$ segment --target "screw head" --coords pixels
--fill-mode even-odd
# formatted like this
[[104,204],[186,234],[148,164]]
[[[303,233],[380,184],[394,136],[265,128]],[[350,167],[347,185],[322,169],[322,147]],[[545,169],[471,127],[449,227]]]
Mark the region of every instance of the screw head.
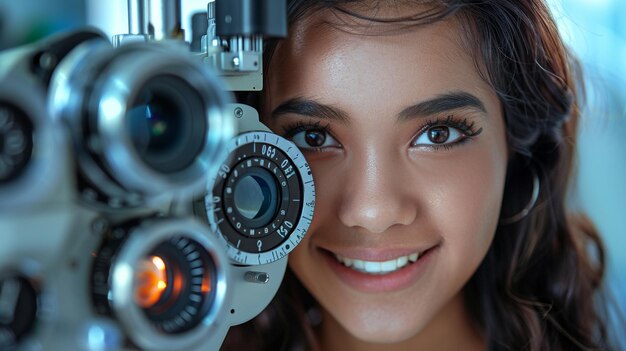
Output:
[[235,116],[238,118],[242,118],[244,114],[243,109],[239,107],[237,107],[234,111]]

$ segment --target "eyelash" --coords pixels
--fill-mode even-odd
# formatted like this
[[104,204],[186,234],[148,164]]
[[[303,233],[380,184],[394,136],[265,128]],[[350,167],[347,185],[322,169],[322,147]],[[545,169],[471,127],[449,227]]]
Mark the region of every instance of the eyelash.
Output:
[[[412,143],[421,135],[433,127],[442,126],[454,128],[460,131],[463,135],[460,139],[452,143],[442,144],[436,144],[424,146],[436,151],[442,148],[448,150],[453,147],[458,146],[468,141],[482,132],[482,128],[475,129],[475,122],[470,122],[465,118],[461,119],[449,114],[446,118],[429,119],[425,123],[418,131],[412,139]],[[283,126],[283,134],[285,138],[290,139],[300,132],[314,130],[319,131],[332,136],[332,129],[330,124],[323,124],[319,121],[315,122],[305,122],[299,121]],[[309,151],[323,151],[323,148],[310,148]]]
[[448,150],[456,146],[459,146],[463,144],[481,133],[483,129],[481,128],[475,129],[475,122],[470,122],[465,118],[458,118],[452,115],[449,115],[445,118],[429,119],[418,131],[415,135],[412,140],[416,140],[419,136],[426,132],[433,127],[442,126],[454,128],[460,131],[463,136],[455,142],[443,144],[436,144],[424,146],[436,151],[442,148]]

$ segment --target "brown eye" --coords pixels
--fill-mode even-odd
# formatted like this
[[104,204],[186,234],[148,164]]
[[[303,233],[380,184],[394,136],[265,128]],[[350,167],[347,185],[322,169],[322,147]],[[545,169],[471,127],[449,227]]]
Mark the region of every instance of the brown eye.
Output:
[[436,126],[431,128],[427,131],[427,132],[429,140],[433,143],[438,144],[442,144],[449,140],[450,133],[449,128],[445,126]]
[[326,136],[324,132],[319,130],[307,130],[305,136],[305,140],[308,145],[312,147],[319,147],[323,145],[326,139]]
[[464,120],[460,121],[453,120],[452,117],[448,117],[448,119],[429,123],[421,129],[419,133],[412,142],[412,147],[425,148],[429,148],[436,151],[441,146],[446,146],[447,150],[450,146],[457,145],[476,136],[481,133],[482,129],[481,128],[474,132],[472,129],[473,123],[469,124]]
[[334,148],[340,148],[341,146],[334,138],[327,129],[305,126],[299,131],[291,132],[294,134],[286,137],[293,142],[296,146],[302,150],[317,151],[321,151],[321,149]]

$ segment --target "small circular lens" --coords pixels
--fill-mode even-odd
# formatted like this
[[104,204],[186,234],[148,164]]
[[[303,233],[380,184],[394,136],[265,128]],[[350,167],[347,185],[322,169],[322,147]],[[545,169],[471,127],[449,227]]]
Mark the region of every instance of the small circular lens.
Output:
[[33,144],[33,127],[29,119],[23,111],[10,104],[0,101],[0,184],[9,182],[20,176],[26,168],[32,156]]
[[212,297],[215,268],[206,251],[194,240],[183,238],[175,238],[161,244],[149,254],[143,258],[135,274],[134,300],[137,305],[141,307],[147,318],[160,330],[166,333],[173,334],[180,333],[194,328],[203,318],[210,306]]
[[19,343],[34,327],[37,316],[38,296],[37,292],[35,288],[28,279],[20,276],[16,276],[5,279],[0,279],[0,350],[13,350]]
[[268,172],[262,169],[254,169],[248,174],[242,177],[237,183],[234,188],[234,205],[238,212],[246,219],[255,221],[257,226],[263,226],[270,222],[273,218],[277,210],[279,196],[277,184],[272,175]]
[[192,164],[203,150],[206,139],[208,127],[204,105],[200,96],[189,84],[174,76],[164,75],[150,79],[145,83],[129,106],[126,115],[126,119],[133,145],[143,161],[156,171],[164,173],[176,173],[184,170]]

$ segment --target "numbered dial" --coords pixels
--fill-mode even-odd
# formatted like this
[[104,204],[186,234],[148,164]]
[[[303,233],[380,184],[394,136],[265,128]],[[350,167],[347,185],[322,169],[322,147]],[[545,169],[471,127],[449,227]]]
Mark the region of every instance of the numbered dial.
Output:
[[16,276],[5,279],[0,279],[0,350],[11,350],[15,348],[25,336],[31,332],[34,327],[36,321],[38,310],[38,292],[28,279],[20,276]]
[[31,157],[33,146],[33,127],[28,118],[21,110],[0,101],[0,183],[8,182],[19,176],[26,167]]
[[269,132],[249,132],[240,135],[232,140],[228,148],[229,158],[221,167],[210,188],[212,192],[205,200],[208,218],[213,228],[224,239],[229,257],[242,264],[263,264],[273,262],[287,255],[301,240],[305,234],[312,219],[314,208],[314,186],[310,169],[299,149],[286,139]]

